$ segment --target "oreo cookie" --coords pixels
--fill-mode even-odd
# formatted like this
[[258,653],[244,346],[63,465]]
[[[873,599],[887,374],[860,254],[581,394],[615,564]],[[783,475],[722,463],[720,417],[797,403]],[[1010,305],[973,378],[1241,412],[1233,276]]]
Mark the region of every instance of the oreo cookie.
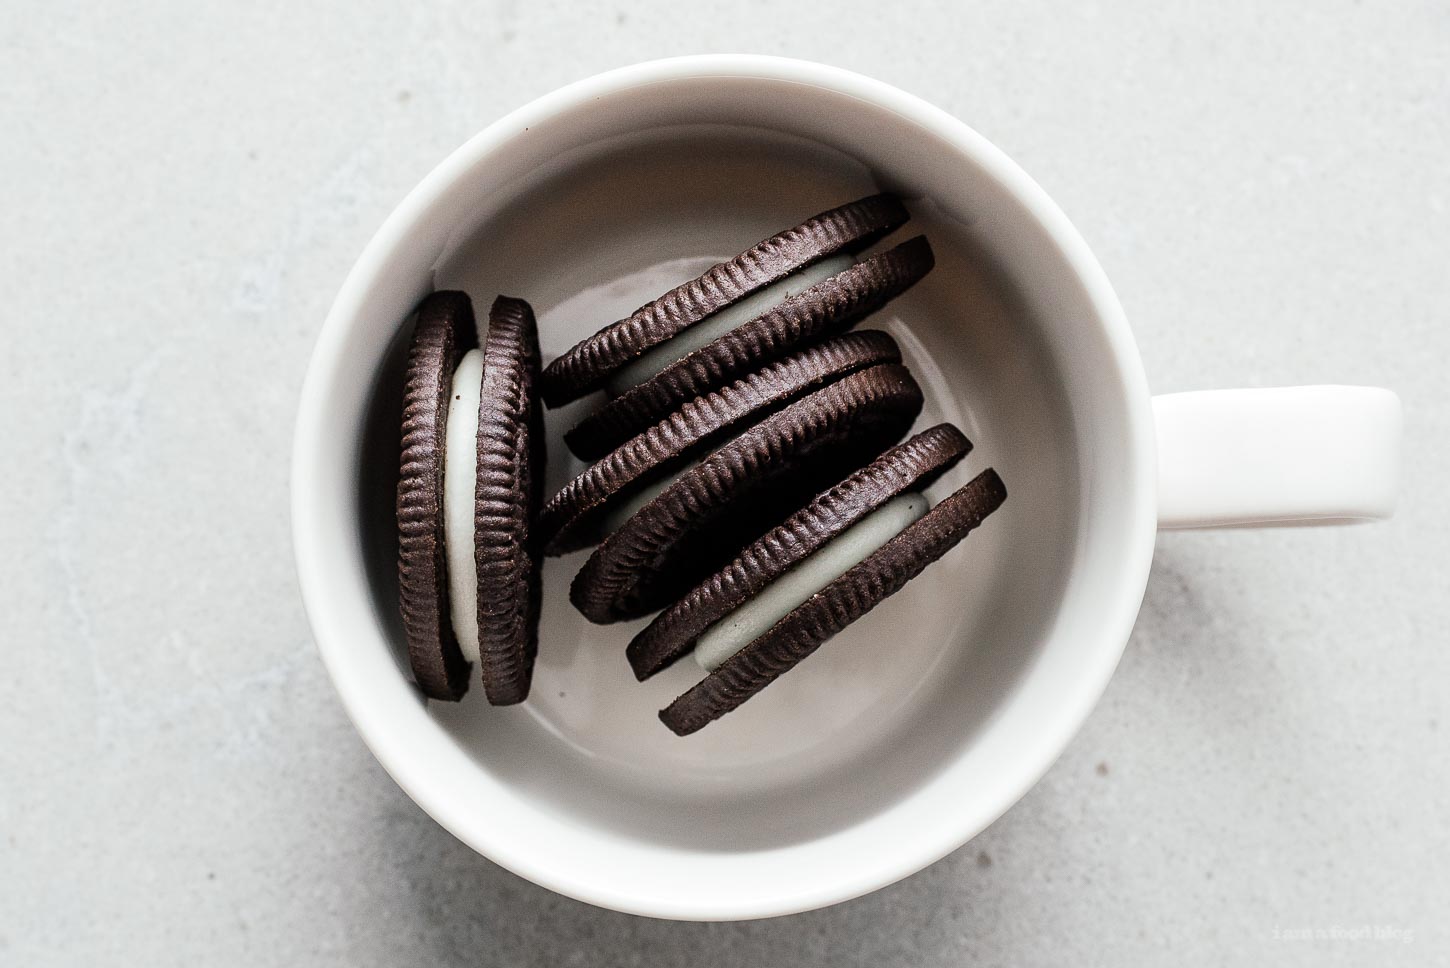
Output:
[[[684,468],[599,544],[571,584],[570,600],[591,621],[606,623],[638,617],[665,605],[803,504],[825,485],[873,459],[903,435],[919,413],[924,400],[920,388],[903,365],[883,364],[856,371],[794,401],[718,447],[698,463]],[[721,405],[723,394],[713,394],[688,413],[684,409],[628,446],[661,461],[672,455],[668,445],[656,453],[641,438],[669,438],[688,434],[694,417]]]
[[728,307],[742,322],[710,320],[723,334],[667,364],[640,382],[620,388],[617,394],[563,435],[566,444],[580,459],[595,460],[662,418],[685,402],[727,384],[733,379],[793,350],[849,328],[915,284],[934,266],[934,257],[926,238],[919,236],[840,271],[792,295],[785,289],[782,302],[759,298],[769,293],[756,293],[757,305],[747,306],[743,300]]
[[802,395],[862,369],[901,362],[900,350],[892,337],[880,331],[863,331],[844,335],[793,354],[712,393],[690,401],[658,423],[622,445],[568,483],[544,505],[537,525],[546,554],[560,554],[591,545],[649,500],[651,483],[659,490],[658,481],[725,436],[736,433]]
[[638,678],[644,679],[692,649],[708,674],[660,713],[661,720],[677,735],[688,735],[738,707],[855,620],[860,618],[956,545],[1006,500],[1006,488],[994,470],[988,469],[931,509],[918,491],[963,457],[969,445],[956,429],[943,425],[920,434],[816,499],[743,550],[737,558],[665,611],[632,641],[627,654]]
[[704,633],[800,563],[886,503],[904,493],[923,490],[963,459],[971,450],[971,442],[952,424],[940,424],[911,437],[820,495],[742,552],[730,563],[656,616],[629,644],[626,655],[638,680],[645,680],[689,652]]
[[[910,217],[898,199],[882,193],[818,214],[800,225],[762,241],[735,258],[718,264],[581,342],[544,368],[540,388],[545,402],[555,407],[608,385],[616,396],[655,380],[680,360],[743,325],[799,299],[785,318],[755,326],[755,336],[743,343],[757,345],[736,359],[723,347],[686,367],[697,371],[691,393],[677,371],[614,412],[608,420],[574,433],[569,442],[584,454],[605,452],[609,437],[598,435],[603,427],[612,425],[616,441],[626,426],[638,427],[670,409],[660,401],[669,396],[677,402],[727,380],[807,339],[841,329],[904,289],[930,269],[930,251],[923,238],[891,260],[871,259],[850,278],[801,300],[805,293],[853,268],[853,256],[905,222]],[[650,408],[642,406],[645,398],[659,398]],[[712,369],[719,373],[712,385],[706,379]]]
[[477,661],[488,701],[498,705],[521,702],[528,694],[536,645],[539,598],[539,562],[532,528],[543,472],[543,428],[536,386],[540,362],[535,319],[527,302],[501,296],[493,303],[482,348],[478,348],[474,315],[467,294],[444,291],[427,296],[417,310],[405,377],[401,469],[397,495],[400,597],[410,664],[420,689],[431,698],[457,701],[467,692],[470,663]]

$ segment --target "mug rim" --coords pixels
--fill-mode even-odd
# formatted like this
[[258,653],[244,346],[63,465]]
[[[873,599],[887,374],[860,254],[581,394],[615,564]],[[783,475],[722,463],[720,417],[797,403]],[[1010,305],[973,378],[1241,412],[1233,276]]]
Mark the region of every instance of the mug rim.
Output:
[[[866,76],[815,62],[763,55],[719,54],[684,56],[644,62],[593,75],[547,93],[493,122],[450,154],[418,183],[386,218],[354,264],[333,303],[312,352],[301,393],[292,460],[291,504],[294,551],[304,606],[324,665],[349,717],[378,762],[420,807],[463,842],[505,868],[553,891],[607,908],[654,917],[712,920],[768,917],[815,909],[868,893],[920,870],[969,841],[1020,799],[1056,760],[1096,704],[1118,663],[1142,603],[1156,530],[1156,446],[1148,387],[1138,349],[1114,290],[1085,241],[1046,192],[998,148],[965,123],[923,99]],[[1130,471],[1139,499],[1132,509],[1132,532],[1124,536],[1124,557],[1116,601],[1103,604],[1094,674],[1078,682],[1071,701],[1039,739],[1027,766],[999,780],[992,806],[944,825],[932,848],[875,865],[859,877],[787,896],[766,894],[706,902],[632,894],[575,878],[509,846],[430,787],[426,769],[418,769],[387,737],[389,727],[367,701],[340,637],[326,632],[338,624],[325,595],[327,560],[335,553],[309,525],[309,504],[315,499],[314,444],[325,433],[326,371],[347,337],[362,293],[391,261],[416,225],[463,175],[528,129],[590,100],[663,82],[714,77],[777,80],[813,85],[874,104],[942,137],[990,174],[1043,227],[1086,292],[1117,369],[1125,407],[1129,450],[1140,458]]]

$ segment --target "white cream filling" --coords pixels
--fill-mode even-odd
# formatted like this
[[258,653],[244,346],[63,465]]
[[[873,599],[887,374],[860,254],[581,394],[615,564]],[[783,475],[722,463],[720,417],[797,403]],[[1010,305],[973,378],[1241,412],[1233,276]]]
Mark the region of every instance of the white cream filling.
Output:
[[805,267],[739,300],[689,327],[615,372],[608,381],[606,389],[610,396],[616,396],[653,377],[673,363],[749,321],[772,310],[793,296],[854,265],[856,260],[848,254],[837,254]]
[[477,566],[475,558],[475,492],[477,469],[477,439],[484,360],[482,349],[474,349],[464,355],[452,377],[443,454],[444,483],[443,490],[444,537],[451,619],[455,637],[465,657],[475,664],[479,659]]
[[742,605],[708,628],[695,643],[694,658],[701,667],[710,673],[831,582],[878,550],[926,513],[929,503],[921,493],[911,492],[893,498],[858,521],[779,577]]

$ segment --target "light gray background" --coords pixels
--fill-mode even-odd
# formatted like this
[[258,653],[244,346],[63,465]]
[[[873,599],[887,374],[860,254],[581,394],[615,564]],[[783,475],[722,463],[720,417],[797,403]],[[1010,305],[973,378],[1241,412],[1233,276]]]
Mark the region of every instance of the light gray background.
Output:
[[[1450,958],[1450,798],[1446,557],[1450,234],[1450,16],[1442,3],[1124,3],[820,4],[333,3],[244,5],[4,3],[0,9],[0,224],[4,228],[0,550],[6,668],[0,693],[0,963],[719,965],[1195,964],[1435,964]],[[1403,512],[1392,524],[1353,530],[1164,535],[1140,624],[1101,706],[1044,781],[1002,820],[949,860],[873,896],[805,916],[741,925],[676,925],[607,913],[547,893],[477,858],[416,809],[381,771],[346,722],[311,645],[290,566],[286,492],[292,414],[305,362],[331,297],[367,238],[398,199],[445,153],[499,114],[572,79],[638,59],[720,49],[792,54],[864,71],[942,104],[996,141],[1053,193],[1098,252],[1134,321],[1155,390],[1336,381],[1389,385],[1405,398],[1408,436]],[[1413,941],[1283,940],[1284,931],[1370,926],[1412,933]]]

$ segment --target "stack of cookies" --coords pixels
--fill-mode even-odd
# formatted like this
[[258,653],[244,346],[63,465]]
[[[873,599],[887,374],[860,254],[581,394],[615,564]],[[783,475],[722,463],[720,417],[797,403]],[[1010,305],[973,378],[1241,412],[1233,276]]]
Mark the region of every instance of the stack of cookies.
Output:
[[[473,320],[461,293],[434,293],[418,311],[405,400],[403,470],[398,497],[404,618],[415,675],[427,695],[456,700],[466,687],[468,664],[478,662],[490,702],[517,702],[526,696],[537,631],[539,555],[594,548],[569,588],[570,600],[591,622],[610,623],[658,613],[623,655],[641,681],[691,652],[703,669],[701,680],[659,713],[667,727],[685,736],[739,706],[944,554],[1002,503],[1006,488],[990,468],[932,508],[921,492],[965,456],[971,445],[957,428],[942,423],[901,442],[923,407],[923,396],[890,334],[851,328],[921,279],[934,265],[924,236],[864,254],[910,217],[898,199],[879,194],[823,213],[709,269],[578,344],[540,371],[534,318],[526,303],[502,297],[493,305],[481,351],[473,349]],[[602,389],[607,400],[563,435],[572,453],[593,463],[545,502],[537,492],[544,457],[538,400],[554,408]]]

